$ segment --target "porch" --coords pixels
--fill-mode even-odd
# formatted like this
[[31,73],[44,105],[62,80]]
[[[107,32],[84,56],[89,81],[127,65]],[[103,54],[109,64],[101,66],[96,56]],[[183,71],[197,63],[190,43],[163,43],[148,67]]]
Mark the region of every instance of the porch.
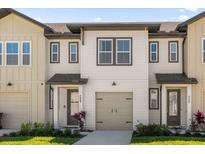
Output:
[[88,79],[82,78],[81,79],[80,74],[55,74],[54,76],[50,78],[47,82],[50,86],[50,102],[52,102],[53,107],[53,120],[54,128],[64,128],[68,127],[72,128],[79,127],[78,121],[73,116],[78,112],[83,110],[83,99],[82,95],[83,91],[83,85],[87,83]]

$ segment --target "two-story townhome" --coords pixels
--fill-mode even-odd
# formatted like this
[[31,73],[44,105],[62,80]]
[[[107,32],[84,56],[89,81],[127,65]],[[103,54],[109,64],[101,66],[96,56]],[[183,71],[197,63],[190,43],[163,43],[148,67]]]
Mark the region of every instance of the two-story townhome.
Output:
[[19,128],[22,123],[29,122],[51,122],[56,128],[65,127],[78,127],[78,122],[72,115],[81,111],[86,111],[85,127],[92,130],[101,129],[105,130],[134,129],[136,124],[141,123],[146,124],[153,123],[188,128],[191,122],[192,114],[198,110],[205,111],[205,70],[204,66],[205,60],[205,20],[205,12],[182,23],[176,22],[154,22],[100,23],[41,23],[12,9],[0,9],[0,113],[3,112],[2,123],[3,128]]

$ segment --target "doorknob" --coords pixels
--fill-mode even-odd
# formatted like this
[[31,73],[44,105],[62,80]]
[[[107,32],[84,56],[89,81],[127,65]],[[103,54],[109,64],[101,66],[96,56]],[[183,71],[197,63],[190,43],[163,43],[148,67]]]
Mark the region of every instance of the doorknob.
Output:
[[66,108],[66,105],[62,106],[65,108]]

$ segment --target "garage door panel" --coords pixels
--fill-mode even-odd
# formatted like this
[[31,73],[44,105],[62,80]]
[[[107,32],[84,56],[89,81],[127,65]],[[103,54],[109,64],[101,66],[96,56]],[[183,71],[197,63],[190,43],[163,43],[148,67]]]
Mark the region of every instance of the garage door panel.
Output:
[[27,93],[0,93],[0,112],[3,112],[2,122],[3,128],[20,128],[21,124],[27,122],[28,122],[28,97]]
[[101,93],[96,93],[96,125],[97,129],[102,129],[107,130],[112,129],[119,130],[128,129],[132,129],[132,104],[132,93],[128,92],[103,92]]

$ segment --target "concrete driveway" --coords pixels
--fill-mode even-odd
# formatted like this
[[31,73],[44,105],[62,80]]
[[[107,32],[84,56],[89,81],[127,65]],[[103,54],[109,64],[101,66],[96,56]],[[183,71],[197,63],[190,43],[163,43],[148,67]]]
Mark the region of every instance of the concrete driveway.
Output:
[[84,137],[80,140],[73,145],[126,145],[130,144],[130,143],[132,136],[132,131],[95,131],[91,133]]

